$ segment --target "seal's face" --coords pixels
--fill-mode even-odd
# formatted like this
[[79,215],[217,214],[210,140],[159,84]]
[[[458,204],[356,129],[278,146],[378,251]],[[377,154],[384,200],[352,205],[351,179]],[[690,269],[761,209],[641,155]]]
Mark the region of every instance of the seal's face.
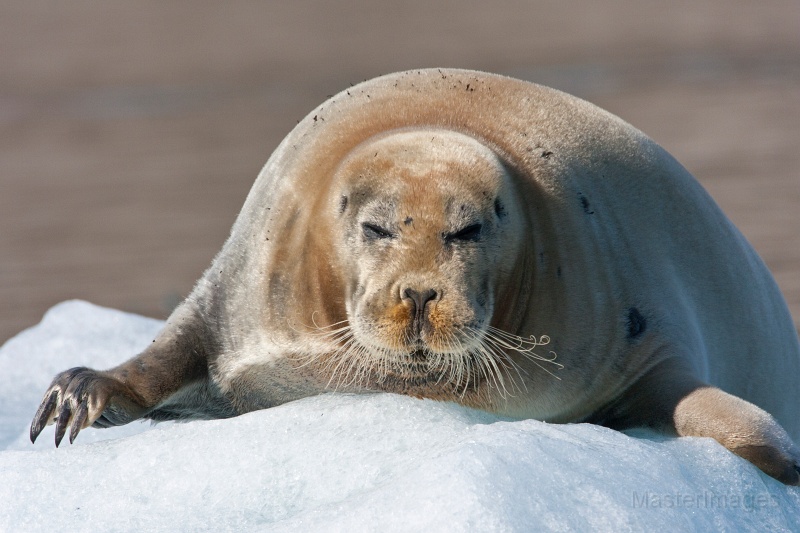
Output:
[[465,386],[476,358],[487,357],[484,340],[494,309],[496,279],[500,270],[515,261],[507,242],[513,237],[507,219],[508,175],[495,154],[472,138],[451,132],[427,130],[395,133],[361,145],[338,169],[336,203],[330,206],[339,219],[338,254],[349,275],[346,285],[349,355],[358,354],[358,368],[369,367],[379,380],[394,378],[422,382],[429,380],[452,383],[457,387]]

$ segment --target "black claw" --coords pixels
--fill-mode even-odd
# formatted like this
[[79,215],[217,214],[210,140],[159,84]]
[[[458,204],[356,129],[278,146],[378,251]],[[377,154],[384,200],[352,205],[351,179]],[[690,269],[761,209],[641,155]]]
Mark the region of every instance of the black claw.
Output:
[[106,428],[113,427],[113,425],[106,419],[104,415],[101,415],[92,425],[92,427],[105,429]]
[[73,443],[80,430],[81,430],[88,415],[87,401],[88,400],[84,399],[79,406],[74,415],[69,436],[69,441],[71,445]]
[[43,399],[33,419],[30,429],[30,439],[32,443],[34,443],[45,426],[47,421],[54,409],[57,402],[58,392],[54,390],[50,392],[50,394]]
[[71,417],[71,413],[68,401],[65,401],[60,410],[56,420],[55,437],[55,445],[58,447],[64,436]]

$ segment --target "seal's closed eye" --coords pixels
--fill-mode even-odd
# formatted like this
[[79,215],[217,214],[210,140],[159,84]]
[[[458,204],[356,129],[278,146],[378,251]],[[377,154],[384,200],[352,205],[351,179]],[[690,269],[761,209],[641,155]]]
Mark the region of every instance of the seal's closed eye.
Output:
[[388,230],[382,227],[365,221],[362,225],[363,232],[365,236],[369,239],[393,239],[395,236],[395,234]]
[[478,223],[467,226],[455,232],[445,235],[445,241],[449,242],[458,241],[474,241],[479,239],[482,229],[482,225]]

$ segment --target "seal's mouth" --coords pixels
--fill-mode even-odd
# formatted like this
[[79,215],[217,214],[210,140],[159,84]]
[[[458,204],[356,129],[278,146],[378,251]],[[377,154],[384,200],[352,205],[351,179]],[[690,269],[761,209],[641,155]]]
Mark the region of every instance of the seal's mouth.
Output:
[[409,358],[414,362],[423,362],[427,360],[429,356],[429,351],[424,348],[417,348],[409,353]]

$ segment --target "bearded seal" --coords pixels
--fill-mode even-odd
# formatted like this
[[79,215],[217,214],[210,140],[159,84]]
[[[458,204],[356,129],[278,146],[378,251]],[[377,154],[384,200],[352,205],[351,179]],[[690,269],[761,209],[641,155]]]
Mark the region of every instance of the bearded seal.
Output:
[[435,69],[387,75],[347,89],[312,111],[279,145],[258,177],[222,250],[152,344],[138,356],[108,371],[74,368],[56,376],[31,424],[31,440],[53,422],[57,446],[70,427],[70,442],[86,426],[109,427],[141,418],[156,420],[229,417],[327,391],[385,391],[457,403],[507,416],[557,422],[591,422],[619,429],[643,425],[676,435],[708,436],[786,484],[800,484],[800,453],[791,440],[800,434],[797,415],[800,346],[788,309],[766,266],[693,177],[657,144],[620,119],[584,101],[555,90],[501,76],[471,71]]

